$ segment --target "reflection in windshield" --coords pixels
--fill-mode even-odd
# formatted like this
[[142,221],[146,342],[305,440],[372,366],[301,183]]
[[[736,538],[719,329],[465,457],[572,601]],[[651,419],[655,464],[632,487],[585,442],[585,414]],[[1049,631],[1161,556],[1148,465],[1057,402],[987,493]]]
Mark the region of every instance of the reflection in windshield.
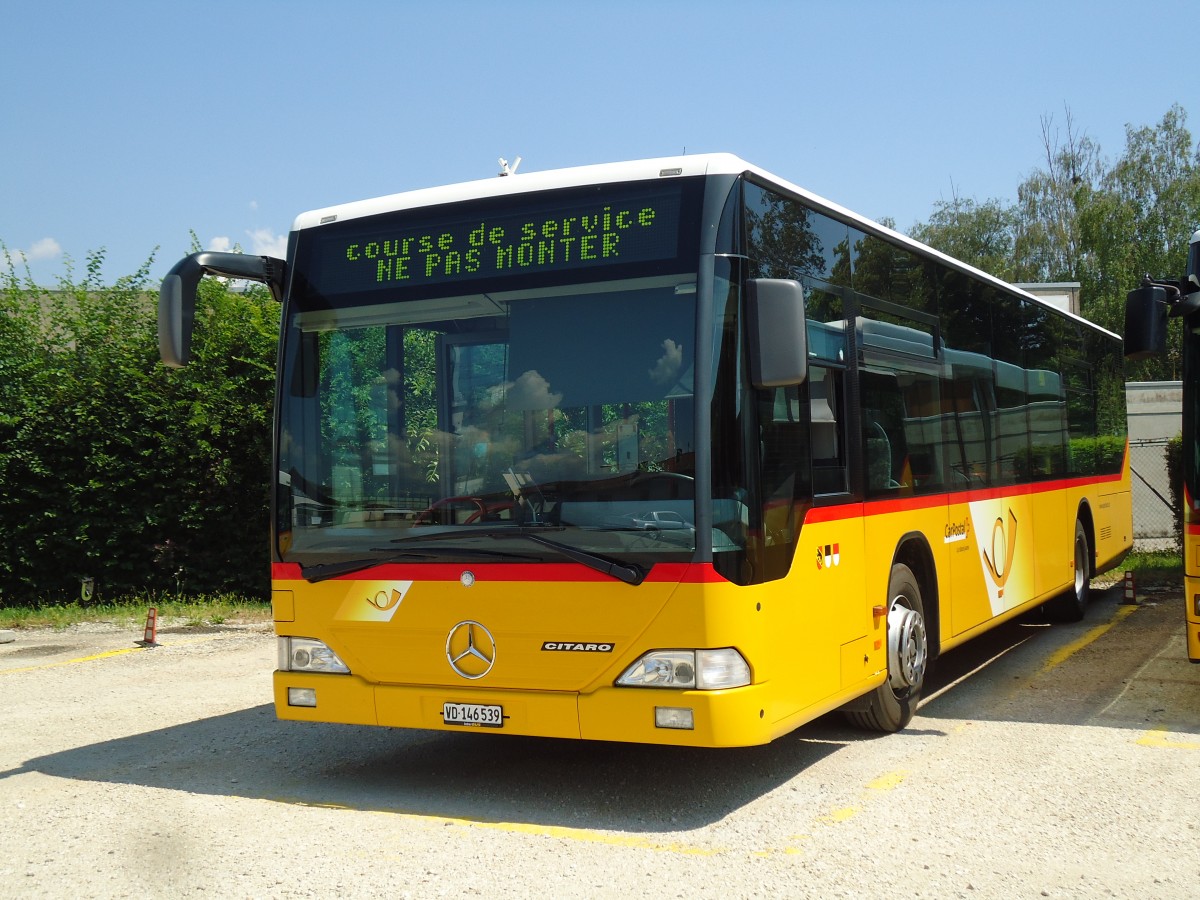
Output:
[[[447,319],[445,300],[423,311],[421,302],[294,314],[288,328],[280,440],[280,547],[284,558],[310,566],[353,562],[387,541],[417,539],[449,531],[467,539],[475,528],[495,548],[498,528],[555,527],[554,542],[620,560],[689,559],[695,547],[693,399],[695,333],[694,286],[663,282],[594,286],[584,292],[457,304],[471,317]],[[519,553],[562,559],[556,548],[523,540]]]

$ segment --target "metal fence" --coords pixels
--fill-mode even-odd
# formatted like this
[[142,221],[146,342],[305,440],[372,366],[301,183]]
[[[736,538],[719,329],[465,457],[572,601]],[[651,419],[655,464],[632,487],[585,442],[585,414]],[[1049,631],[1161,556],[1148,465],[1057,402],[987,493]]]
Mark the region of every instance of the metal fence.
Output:
[[1165,455],[1168,441],[1164,439],[1134,441],[1130,443],[1130,454],[1135,548],[1141,550],[1174,548],[1178,541]]

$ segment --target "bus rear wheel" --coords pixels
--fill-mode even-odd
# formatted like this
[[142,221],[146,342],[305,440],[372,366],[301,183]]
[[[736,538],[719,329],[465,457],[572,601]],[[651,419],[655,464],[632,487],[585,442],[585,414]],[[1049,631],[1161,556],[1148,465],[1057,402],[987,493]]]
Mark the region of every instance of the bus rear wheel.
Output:
[[897,564],[892,567],[889,579],[887,625],[888,679],[872,693],[845,711],[848,720],[857,727],[875,731],[894,732],[903,728],[912,720],[920,699],[929,659],[929,645],[925,625],[924,610],[919,583],[909,566]]
[[1045,605],[1044,609],[1047,617],[1060,622],[1076,622],[1083,619],[1090,592],[1091,552],[1086,530],[1082,522],[1077,520],[1075,529],[1074,546],[1074,576],[1072,584],[1068,590]]

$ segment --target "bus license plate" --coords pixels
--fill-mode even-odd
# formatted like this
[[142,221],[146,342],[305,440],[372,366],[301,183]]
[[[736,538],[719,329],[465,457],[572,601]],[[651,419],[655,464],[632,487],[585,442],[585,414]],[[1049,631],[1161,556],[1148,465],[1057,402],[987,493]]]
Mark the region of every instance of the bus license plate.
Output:
[[444,724],[451,725],[499,728],[503,728],[503,714],[502,707],[497,705],[465,704],[446,702],[443,707]]

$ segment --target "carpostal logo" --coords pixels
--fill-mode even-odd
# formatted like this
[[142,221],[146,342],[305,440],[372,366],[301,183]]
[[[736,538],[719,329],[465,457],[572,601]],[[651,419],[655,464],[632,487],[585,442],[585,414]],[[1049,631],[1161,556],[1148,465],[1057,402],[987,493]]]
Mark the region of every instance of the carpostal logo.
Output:
[[840,545],[836,543],[817,547],[816,566],[818,570],[827,569],[836,566],[840,564]]
[[540,649],[544,651],[571,652],[604,653],[612,653],[615,644],[604,642],[551,641],[545,641]]
[[947,544],[964,541],[969,538],[971,531],[971,526],[970,519],[968,518],[960,522],[955,522],[949,523],[945,526],[944,543]]

